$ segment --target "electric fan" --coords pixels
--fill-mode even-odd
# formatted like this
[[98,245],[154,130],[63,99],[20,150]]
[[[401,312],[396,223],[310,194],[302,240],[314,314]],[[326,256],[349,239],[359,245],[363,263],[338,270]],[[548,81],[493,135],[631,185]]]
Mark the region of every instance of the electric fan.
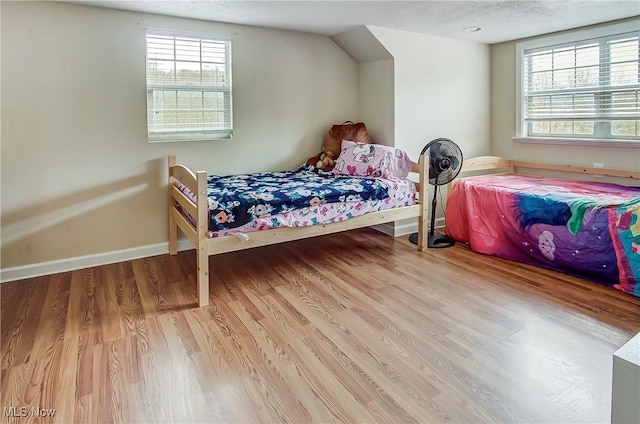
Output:
[[[438,186],[448,184],[457,176],[460,171],[463,159],[462,151],[453,141],[447,138],[437,138],[428,143],[422,150],[421,156],[428,152],[429,162],[429,184],[434,185],[434,193],[432,202],[430,228],[428,235],[427,245],[431,248],[439,248],[450,247],[455,244],[455,240],[447,236],[435,232],[435,220],[437,201]],[[418,233],[412,233],[408,239],[413,243],[418,244]],[[420,199],[421,202],[426,200]]]

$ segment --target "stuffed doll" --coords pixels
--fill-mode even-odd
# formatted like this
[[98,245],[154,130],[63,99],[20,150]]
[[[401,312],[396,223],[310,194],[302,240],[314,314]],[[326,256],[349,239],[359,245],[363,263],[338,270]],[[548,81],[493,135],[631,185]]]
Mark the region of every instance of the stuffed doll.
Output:
[[[370,140],[365,124],[362,122],[355,123],[351,121],[343,122],[345,123],[333,125],[325,137],[324,142],[323,151],[308,159],[307,164],[317,167],[325,171],[333,170],[334,162],[340,154],[342,140],[346,140],[355,141],[368,144]],[[325,163],[323,167],[318,166],[322,156],[330,153],[332,154],[330,162]]]
[[324,151],[326,152],[322,152],[316,165],[317,168],[324,171],[331,171],[334,167],[335,163],[334,158],[334,154],[330,151]]

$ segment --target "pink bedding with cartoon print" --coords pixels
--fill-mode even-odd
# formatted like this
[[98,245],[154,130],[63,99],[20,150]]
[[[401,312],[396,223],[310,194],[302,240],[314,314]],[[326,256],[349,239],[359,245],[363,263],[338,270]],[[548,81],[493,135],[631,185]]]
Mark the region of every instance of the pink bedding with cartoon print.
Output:
[[279,214],[258,217],[249,223],[233,229],[207,232],[210,238],[282,227],[301,227],[338,222],[373,212],[408,206],[415,204],[417,195],[414,183],[407,179],[386,180],[388,188],[388,197],[381,200],[371,200],[367,201],[354,199],[333,203],[311,204],[307,207],[293,210]]
[[[336,177],[331,173],[322,173],[324,178],[337,181],[340,192],[333,202],[327,200],[322,194],[327,194],[327,190],[319,190],[326,184],[318,184],[318,180],[306,177],[303,185],[296,186],[294,191],[299,204],[301,196],[296,195],[302,191],[309,191],[308,195],[314,195],[298,207],[280,208],[278,213],[274,213],[275,209],[269,202],[263,201],[256,207],[250,208],[251,214],[243,224],[228,228],[219,228],[219,217],[220,211],[213,206],[219,206],[220,202],[208,192],[208,203],[210,219],[208,235],[210,238],[282,227],[301,227],[338,222],[368,213],[413,205],[417,199],[415,183],[408,179],[393,179],[354,177]],[[383,191],[377,196],[363,197],[363,185],[366,181],[370,185],[374,185]],[[195,194],[182,184],[178,184],[178,188],[195,203],[196,199]],[[195,225],[194,219],[183,209],[184,215]],[[227,223],[231,214],[227,214],[223,224]],[[251,191],[247,191],[248,195],[254,195]]]
[[468,242],[473,251],[552,269],[586,278],[640,297],[640,189],[607,183],[534,178],[516,175],[471,177],[459,180],[448,197],[446,209],[446,233],[460,242]]

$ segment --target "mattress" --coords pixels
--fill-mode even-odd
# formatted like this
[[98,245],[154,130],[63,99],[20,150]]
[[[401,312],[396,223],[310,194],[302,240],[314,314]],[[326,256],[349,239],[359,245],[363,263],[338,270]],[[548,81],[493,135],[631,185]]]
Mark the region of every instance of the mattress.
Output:
[[[313,167],[304,165],[297,170],[272,173],[263,173],[208,177],[207,192],[209,211],[209,238],[281,227],[300,227],[337,222],[373,212],[416,204],[416,192],[415,183],[407,179],[389,179],[340,175],[320,171]],[[179,189],[195,202],[195,195],[184,185],[178,185]]]
[[640,189],[610,183],[571,181],[509,175],[505,176],[481,176],[461,179],[454,187],[447,201],[446,212],[446,231],[455,240],[468,243],[473,251],[565,272],[595,281],[640,297]]

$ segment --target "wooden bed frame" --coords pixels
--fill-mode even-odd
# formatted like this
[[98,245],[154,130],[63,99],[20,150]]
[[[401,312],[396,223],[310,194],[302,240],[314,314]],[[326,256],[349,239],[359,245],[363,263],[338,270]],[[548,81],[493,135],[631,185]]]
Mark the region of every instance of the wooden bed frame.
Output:
[[[340,222],[303,227],[290,228],[286,227],[247,233],[248,241],[232,235],[213,238],[207,237],[209,223],[207,193],[207,171],[193,172],[183,165],[176,164],[176,156],[169,156],[168,166],[169,184],[169,253],[174,256],[177,252],[177,233],[178,227],[197,249],[197,283],[198,303],[200,307],[209,305],[209,262],[208,257],[212,255],[279,243],[381,224],[409,218],[418,217],[419,226],[418,249],[423,250],[426,246],[428,224],[427,220],[430,215],[430,202],[422,200],[428,198],[428,156],[420,156],[418,164],[413,163],[411,171],[419,174],[418,204],[370,213]],[[180,182],[196,194],[196,202],[192,201],[176,187],[176,182]],[[182,213],[180,207],[184,208],[195,220],[195,227]]]
[[608,177],[633,180],[636,184],[640,183],[640,171],[608,168],[582,167],[581,166],[552,164],[536,162],[513,160],[496,156],[478,156],[480,157],[471,158],[464,161],[460,172],[456,178],[447,185],[447,193],[451,193],[452,188],[459,179],[470,175],[491,174],[495,175],[506,174],[518,174],[539,177],[543,177],[543,172],[548,171],[572,174],[574,175],[579,174],[590,176]]

